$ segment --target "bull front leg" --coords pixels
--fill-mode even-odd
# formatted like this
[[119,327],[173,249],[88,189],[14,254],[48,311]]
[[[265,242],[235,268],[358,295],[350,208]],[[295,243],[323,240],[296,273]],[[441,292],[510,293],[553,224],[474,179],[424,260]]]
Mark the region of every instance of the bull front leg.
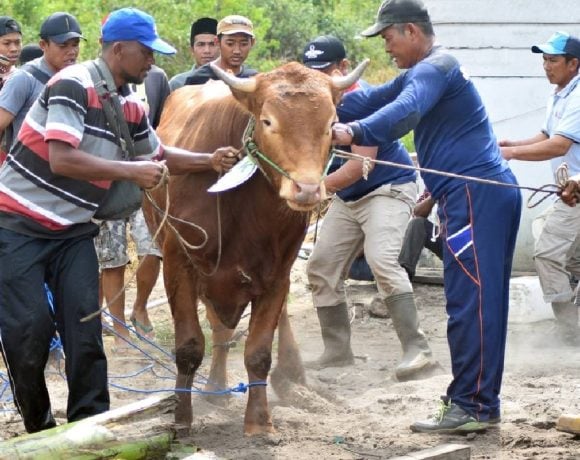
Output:
[[197,309],[197,277],[187,260],[177,251],[178,256],[166,250],[163,264],[165,285],[174,322],[177,375],[176,382],[176,395],[178,399],[178,403],[175,414],[175,423],[187,429],[191,426],[192,420],[191,391],[194,376],[204,357],[205,339],[199,321]]
[[275,433],[268,405],[266,386],[258,384],[267,380],[272,360],[272,344],[273,338],[289,287],[289,280],[286,280],[252,302],[252,310],[248,337],[246,343],[244,360],[250,384],[255,383],[259,385],[250,386],[244,422],[244,434],[248,436]]

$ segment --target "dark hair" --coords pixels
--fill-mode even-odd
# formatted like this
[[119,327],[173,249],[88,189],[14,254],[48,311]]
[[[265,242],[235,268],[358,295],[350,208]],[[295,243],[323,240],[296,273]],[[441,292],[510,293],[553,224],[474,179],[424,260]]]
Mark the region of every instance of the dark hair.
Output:
[[564,56],[566,63],[570,62],[573,59],[577,59],[578,63],[577,61],[576,72],[577,70],[577,73],[580,68],[580,58],[571,54],[565,54]]
[[43,56],[43,52],[39,45],[34,43],[25,45],[22,49],[19,59],[20,66],[36,58]]
[[[424,35],[428,37],[432,37],[435,35],[432,23],[429,21],[425,21],[427,22],[417,22],[412,24],[414,24],[422,31]],[[401,33],[405,32],[404,31],[404,28],[407,23],[398,23],[394,25],[397,30]]]

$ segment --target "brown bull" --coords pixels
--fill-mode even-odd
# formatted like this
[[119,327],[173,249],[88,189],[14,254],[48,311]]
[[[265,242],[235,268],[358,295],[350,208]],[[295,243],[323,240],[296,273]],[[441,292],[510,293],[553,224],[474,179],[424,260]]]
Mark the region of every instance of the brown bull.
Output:
[[[214,67],[215,71],[230,87],[218,82],[200,87],[186,87],[172,94],[167,102],[158,132],[163,143],[200,152],[210,152],[221,146],[231,145],[241,147],[243,133],[251,116],[257,121],[253,138],[259,150],[280,169],[260,160],[261,171],[257,171],[250,180],[234,189],[216,195],[206,191],[218,178],[216,172],[208,172],[171,177],[169,183],[169,214],[175,218],[194,223],[208,233],[172,218],[168,219],[176,230],[163,227],[159,240],[164,259],[164,279],[175,327],[176,360],[178,372],[176,388],[190,389],[194,375],[203,360],[205,343],[197,312],[198,298],[204,302],[212,329],[212,362],[207,391],[227,387],[226,370],[227,344],[247,305],[251,302],[251,315],[244,359],[249,382],[259,384],[250,387],[243,431],[249,435],[273,432],[265,385],[272,362],[271,351],[275,328],[279,326],[279,360],[272,379],[274,386],[285,379],[304,383],[304,372],[288,320],[286,305],[290,271],[304,236],[310,211],[325,195],[322,180],[331,147],[331,125],[336,120],[335,107],[342,91],[359,78],[367,63],[362,64],[349,76],[334,79],[296,63],[291,63],[248,80],[238,79]],[[178,392],[179,402],[175,422],[188,426],[192,423],[191,395],[187,392]],[[158,227],[162,214],[146,202],[144,209],[152,231]],[[165,190],[158,190],[153,196],[159,209],[165,209]]]

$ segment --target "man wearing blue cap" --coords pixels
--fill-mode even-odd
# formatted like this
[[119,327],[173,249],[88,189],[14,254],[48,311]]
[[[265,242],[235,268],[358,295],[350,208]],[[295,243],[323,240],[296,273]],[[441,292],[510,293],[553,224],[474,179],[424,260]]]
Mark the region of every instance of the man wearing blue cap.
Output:
[[[148,123],[145,111],[137,96],[129,90],[128,83],[141,83],[154,63],[153,51],[171,55],[176,51],[158,36],[153,17],[132,7],[112,12],[102,29],[102,58],[92,63],[68,66],[52,78],[30,110],[0,174],[0,342],[16,405],[29,433],[55,426],[44,375],[49,343],[56,327],[63,343],[69,393],[66,419],[71,422],[108,410],[107,366],[101,334],[101,322],[98,317],[82,322],[82,318],[98,311],[98,265],[93,240],[98,228],[91,220],[105,199],[113,181],[130,181],[145,189],[160,185],[165,164],[172,175],[212,169],[222,172],[230,168],[236,161],[234,148],[221,148],[212,154],[191,152],[163,146]],[[118,122],[109,124],[103,103],[104,99],[113,101]],[[54,295],[55,317],[50,314],[44,289],[46,283]],[[101,73],[101,79],[93,79],[90,70],[96,66]],[[125,150],[134,151],[136,158],[125,160]],[[95,81],[108,92],[106,99],[95,86]],[[126,131],[128,135],[116,136],[118,131]]]
[[[550,160],[557,183],[557,170],[565,163],[570,176],[580,174],[580,78],[579,74],[580,56],[580,40],[564,32],[555,32],[545,44],[531,47],[531,51],[543,55],[543,65],[549,82],[555,85],[554,93],[549,97],[546,120],[540,133],[529,139],[516,141],[503,139],[500,143],[504,158],[511,160],[537,161]],[[575,345],[580,344],[580,330],[578,326],[578,305],[580,305],[580,296],[574,294],[570,286],[570,273],[580,279],[580,207],[569,207],[559,199],[536,218],[537,228],[541,228],[540,234],[536,236],[534,259],[545,301],[551,303],[556,320],[556,329],[560,339],[566,344]]]
[[39,45],[42,51],[40,57],[33,60],[15,71],[14,75],[0,92],[0,134],[4,133],[2,141],[3,149],[6,153],[14,143],[26,115],[50,78],[57,72],[65,67],[76,63],[80,48],[80,41],[83,37],[80,26],[76,18],[68,13],[62,12],[57,12],[46,18],[41,25]]
[[[450,349],[453,378],[441,403],[440,410],[431,418],[413,423],[410,428],[415,432],[462,433],[481,431],[500,421],[500,394],[503,372],[509,302],[509,281],[521,209],[521,195],[515,187],[517,182],[507,163],[502,157],[483,103],[475,87],[454,57],[436,43],[433,27],[427,10],[421,0],[384,0],[379,8],[375,24],[362,32],[363,36],[372,37],[380,35],[384,40],[386,50],[399,68],[407,70],[392,81],[366,91],[366,117],[350,123],[333,125],[333,135],[338,145],[376,145],[401,137],[413,128],[419,163],[425,168],[454,173],[455,177],[430,174],[423,174],[425,185],[437,203],[442,232],[446,305],[448,316],[447,336]],[[498,181],[510,185],[505,187],[487,185],[462,179],[463,175]],[[351,96],[347,94],[344,99],[345,105]]]

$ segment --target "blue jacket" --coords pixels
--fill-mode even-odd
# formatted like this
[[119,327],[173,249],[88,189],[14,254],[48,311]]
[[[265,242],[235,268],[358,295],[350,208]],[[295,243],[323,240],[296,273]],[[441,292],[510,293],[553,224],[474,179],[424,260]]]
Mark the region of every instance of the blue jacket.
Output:
[[[363,119],[353,125],[356,141],[363,145],[376,145],[394,141],[414,128],[417,153],[421,167],[484,178],[493,176],[510,168],[502,157],[493,131],[481,99],[473,84],[464,73],[457,60],[441,47],[434,47],[430,55],[392,81],[382,85],[365,90],[366,112]],[[463,184],[464,180],[429,174],[422,174],[425,183],[435,199]],[[345,105],[352,96],[348,94],[345,98]]]
[[[362,178],[353,184],[337,192],[338,197],[346,201],[353,201],[361,198],[384,184],[399,184],[416,181],[416,173],[412,170],[396,168],[377,163],[368,176],[368,180]],[[360,80],[358,89],[347,93],[337,108],[337,113],[341,123],[350,122],[366,116],[366,106],[367,100],[366,91],[370,89],[370,84]],[[389,161],[412,166],[413,164],[404,146],[396,138],[383,142],[377,143],[378,147],[377,160]],[[341,159],[339,166],[347,160]]]

